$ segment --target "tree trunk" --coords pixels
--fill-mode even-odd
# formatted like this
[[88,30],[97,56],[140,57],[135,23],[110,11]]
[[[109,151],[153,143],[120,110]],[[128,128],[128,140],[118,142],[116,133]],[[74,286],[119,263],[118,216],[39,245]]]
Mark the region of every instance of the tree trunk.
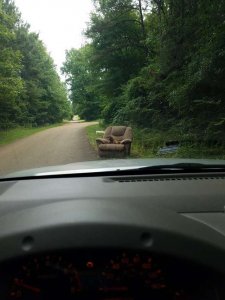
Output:
[[140,19],[142,30],[143,36],[145,40],[146,34],[146,33],[144,21],[142,6],[142,4],[141,0],[138,0],[139,11],[140,15]]

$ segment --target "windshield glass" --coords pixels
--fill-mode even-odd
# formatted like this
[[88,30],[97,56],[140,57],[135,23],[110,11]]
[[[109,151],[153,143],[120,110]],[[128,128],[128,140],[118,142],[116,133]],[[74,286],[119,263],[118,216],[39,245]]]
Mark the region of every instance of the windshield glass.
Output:
[[71,170],[127,167],[138,166],[143,167],[151,165],[151,160],[142,160],[146,158],[156,159],[157,165],[164,159],[172,159],[173,163],[187,159],[195,159],[195,163],[204,159],[214,159],[214,164],[225,157],[224,144],[225,120],[225,1],[197,0],[62,0],[0,0],[0,176],[7,176],[15,172],[40,168],[39,171],[29,171],[40,174],[50,171],[65,172]]

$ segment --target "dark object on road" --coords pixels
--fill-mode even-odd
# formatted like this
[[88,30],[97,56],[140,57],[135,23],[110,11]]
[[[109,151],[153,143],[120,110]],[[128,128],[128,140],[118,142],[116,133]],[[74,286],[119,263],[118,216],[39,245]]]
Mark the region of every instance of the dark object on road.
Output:
[[167,142],[166,142],[164,147],[160,148],[157,154],[161,155],[162,154],[166,154],[175,153],[178,149],[180,146],[180,145],[179,141],[169,141]]
[[98,149],[98,153],[100,157],[122,157],[129,156],[130,154],[132,139],[132,129],[131,127],[121,126],[109,126],[105,131],[103,138],[97,138],[96,141]]

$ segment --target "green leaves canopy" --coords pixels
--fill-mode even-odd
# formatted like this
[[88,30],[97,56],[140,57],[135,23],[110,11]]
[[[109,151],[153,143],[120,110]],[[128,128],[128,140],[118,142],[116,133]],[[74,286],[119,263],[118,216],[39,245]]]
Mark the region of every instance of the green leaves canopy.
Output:
[[23,23],[19,13],[13,2],[9,0],[0,0],[0,94],[0,128],[6,128],[20,124],[23,125],[41,125],[58,122],[71,116],[70,103],[67,98],[66,88],[61,82],[52,60],[43,44],[39,38],[38,35],[29,31],[29,25]]
[[96,87],[98,83],[99,79],[96,73],[93,72],[90,63],[90,58],[92,54],[92,48],[88,45],[78,50],[72,49],[66,53],[66,61],[62,69],[63,73],[67,75],[67,82],[70,88],[71,102],[72,100],[74,113],[79,115],[82,119],[91,120],[97,119],[99,115],[100,107],[100,100],[99,96],[96,91]]

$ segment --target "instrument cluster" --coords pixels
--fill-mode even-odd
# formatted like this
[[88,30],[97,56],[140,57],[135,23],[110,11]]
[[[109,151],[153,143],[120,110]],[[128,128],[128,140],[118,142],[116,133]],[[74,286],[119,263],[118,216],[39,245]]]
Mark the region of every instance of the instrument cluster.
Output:
[[222,299],[224,295],[223,287],[225,282],[223,276],[199,266],[173,258],[147,253],[141,253],[133,251],[125,251],[92,250],[88,251],[76,251],[51,253],[34,255],[6,263],[0,267],[0,299],[15,300],[29,300],[33,299],[38,300],[63,299],[93,299],[112,300],[159,299],[176,300],[180,299],[184,300],[189,299]]

